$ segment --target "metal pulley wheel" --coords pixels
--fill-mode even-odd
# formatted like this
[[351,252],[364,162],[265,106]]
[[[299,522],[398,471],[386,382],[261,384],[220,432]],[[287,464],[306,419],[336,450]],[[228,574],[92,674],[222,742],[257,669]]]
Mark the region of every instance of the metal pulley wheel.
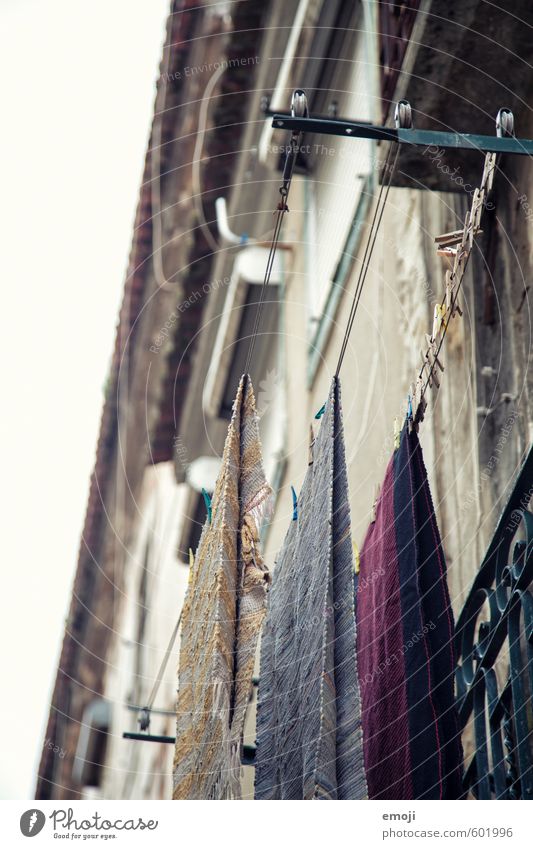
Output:
[[506,108],[502,108],[497,112],[496,123],[496,131],[497,137],[510,137],[514,136],[514,116],[511,110]]
[[150,710],[147,706],[141,710],[139,714],[138,721],[141,731],[145,731],[149,729],[150,723]]
[[307,98],[304,91],[298,89],[293,92],[291,103],[291,113],[292,117],[301,118],[308,118],[308,109]]
[[413,126],[412,111],[410,103],[406,100],[401,100],[396,103],[394,118],[396,128],[400,129],[411,129]]

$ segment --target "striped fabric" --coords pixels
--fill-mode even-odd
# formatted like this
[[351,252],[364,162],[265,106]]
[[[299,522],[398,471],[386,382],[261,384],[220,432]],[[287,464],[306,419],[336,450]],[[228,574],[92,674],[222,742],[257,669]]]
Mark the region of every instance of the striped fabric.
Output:
[[211,519],[204,526],[190,577],[189,587],[182,614],[173,799],[211,799],[238,798],[240,794],[241,751],[244,720],[250,693],[257,641],[265,611],[268,573],[260,555],[258,529],[271,490],[265,479],[253,389],[249,377],[245,375],[240,382],[226,439],[221,468],[212,501]]
[[376,511],[376,521],[369,528],[360,555],[361,566],[356,596],[359,668],[364,736],[364,753],[370,799],[453,799],[461,797],[462,751],[458,719],[454,701],[454,625],[446,578],[446,567],[418,436],[405,426],[401,436],[400,446],[389,462]]
[[262,638],[258,705],[255,798],[260,799],[362,799],[367,797],[363,760],[356,650],[352,547],[339,384],[334,379],[314,449],[314,459],[308,470],[298,499],[296,520],[292,521],[276,566]]

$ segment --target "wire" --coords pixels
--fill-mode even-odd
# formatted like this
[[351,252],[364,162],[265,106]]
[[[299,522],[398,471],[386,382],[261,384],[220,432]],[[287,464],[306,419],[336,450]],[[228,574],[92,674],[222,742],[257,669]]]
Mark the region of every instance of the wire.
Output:
[[[458,301],[459,292],[461,288],[471,251],[469,251],[466,257],[462,272],[450,304],[450,316],[445,320],[442,333],[432,361],[429,365],[428,375],[425,383],[422,389],[422,395],[423,397],[428,387],[431,383],[439,355],[443,345],[450,321],[451,316],[453,316],[455,307]],[[419,373],[419,379],[423,378],[422,377],[428,362],[424,362]],[[440,305],[442,309],[446,302],[445,297]]]
[[164,673],[179,629],[182,614],[181,611],[173,631],[162,661],[155,681],[147,703],[144,709],[144,711],[150,712],[152,708]]
[[[338,377],[343,361],[364,285],[375,244],[388,196],[399,153],[399,145],[394,142],[389,147],[384,168],[384,175],[389,169],[389,174],[387,184],[384,180],[381,184],[377,202],[372,219],[363,257],[360,271],[353,298],[352,303],[335,373],[335,377]],[[395,145],[396,150],[392,168],[388,169],[392,150]],[[383,203],[380,202],[385,191]]]
[[[422,389],[421,393],[423,398],[428,387],[431,383],[440,352],[441,351],[451,318],[454,314],[454,310],[458,300],[459,292],[461,288],[471,251],[468,251],[460,278],[459,279],[450,303],[450,315],[445,319],[441,336],[432,361],[429,365],[429,369],[427,379]],[[425,361],[422,366],[419,373],[420,380],[428,363]],[[446,305],[446,297],[444,297],[440,304],[441,309]]]
[[[434,377],[435,369],[437,365],[441,368],[439,357],[450,322],[456,312],[459,295],[474,244],[474,237],[478,234],[481,217],[486,198],[490,193],[497,160],[496,154],[488,152],[485,156],[485,161],[481,185],[474,194],[472,205],[467,215],[462,236],[457,247],[452,275],[454,283],[448,308],[448,281],[444,296],[439,306],[444,315],[441,325],[442,331],[437,345],[436,338],[430,337],[430,345],[423,359],[423,363],[418,374],[417,383],[422,381],[425,369],[429,365],[428,374],[425,382],[420,389],[420,400],[414,413],[414,419],[416,423],[422,420],[425,404],[424,397],[428,387],[432,385],[432,380],[439,386]],[[422,408],[422,416],[418,413]]]
[[282,185],[279,190],[281,197],[276,212],[276,221],[272,238],[263,281],[259,296],[256,313],[246,360],[244,372],[248,374],[251,364],[257,335],[260,324],[262,310],[274,263],[284,216],[288,209],[287,202],[290,190],[294,168],[299,147],[300,134],[294,132],[291,136],[290,147],[285,164]]

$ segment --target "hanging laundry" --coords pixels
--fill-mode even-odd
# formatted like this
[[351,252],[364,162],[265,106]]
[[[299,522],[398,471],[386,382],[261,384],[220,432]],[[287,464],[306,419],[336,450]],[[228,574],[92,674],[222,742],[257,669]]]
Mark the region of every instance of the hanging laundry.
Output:
[[360,555],[360,569],[356,600],[359,678],[361,689],[365,763],[370,799],[456,799],[462,796],[462,749],[458,718],[454,700],[454,678],[456,663],[454,648],[454,624],[447,585],[445,562],[420,445],[416,433],[404,425],[399,445],[389,463],[376,507],[376,521],[369,527]]
[[173,780],[173,799],[209,799],[238,798],[240,794],[241,750],[245,714],[250,695],[257,641],[265,611],[268,571],[262,560],[259,548],[259,528],[271,490],[265,479],[253,389],[249,376],[241,377],[226,440],[221,468],[211,504],[210,514],[204,526],[196,554],[182,616],[176,743]]
[[262,642],[258,704],[255,797],[259,799],[362,799],[368,797],[364,772],[357,665],[353,580],[353,560],[339,383],[334,379],[313,452],[313,458],[298,496],[297,515],[291,523],[274,572]]

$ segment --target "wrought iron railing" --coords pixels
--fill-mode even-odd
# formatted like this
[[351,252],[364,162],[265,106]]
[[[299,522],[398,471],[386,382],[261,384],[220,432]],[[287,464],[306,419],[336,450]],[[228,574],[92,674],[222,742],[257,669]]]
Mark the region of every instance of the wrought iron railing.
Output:
[[533,799],[533,596],[529,589],[533,581],[533,515],[526,509],[533,494],[533,447],[523,464],[480,569],[475,579],[456,626],[456,644],[459,661],[457,676],[458,705],[462,730],[474,735],[474,752],[466,764],[465,791],[477,799]]

